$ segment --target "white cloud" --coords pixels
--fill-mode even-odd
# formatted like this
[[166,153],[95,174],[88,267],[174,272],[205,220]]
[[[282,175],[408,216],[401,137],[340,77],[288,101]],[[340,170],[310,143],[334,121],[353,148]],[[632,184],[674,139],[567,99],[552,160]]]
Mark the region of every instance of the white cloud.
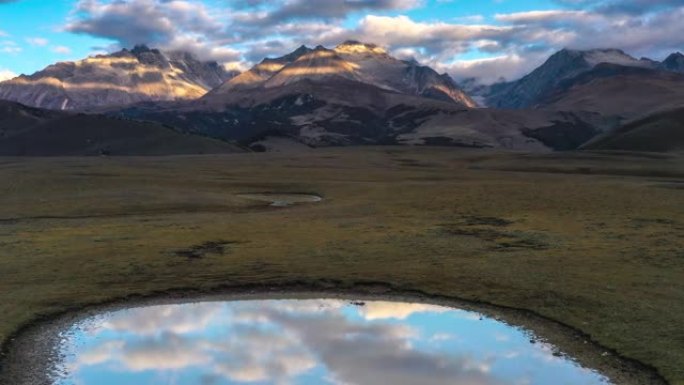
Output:
[[158,306],[139,309],[134,309],[129,312],[118,312],[101,325],[102,329],[119,332],[125,331],[139,335],[153,335],[162,332],[166,332],[178,334],[183,334],[202,329],[206,327],[216,315],[220,309],[212,303],[203,303],[199,304],[189,304],[182,307],[176,306]]
[[381,44],[401,46],[413,45],[433,47],[452,47],[459,42],[467,42],[474,39],[492,38],[501,37],[515,32],[514,27],[506,26],[480,25],[466,25],[437,22],[428,23],[424,22],[417,22],[406,16],[398,16],[394,17],[369,15],[362,19],[356,33],[374,42]]
[[528,73],[530,69],[539,65],[547,58],[547,54],[545,53],[535,55],[531,54],[524,58],[517,54],[513,53],[512,54],[504,55],[491,58],[455,61],[454,63],[445,66],[445,70],[451,73],[457,74],[460,79],[472,78],[476,78],[485,84],[489,84],[503,80],[510,80],[518,78]]
[[477,23],[482,24],[485,20],[485,16],[483,15],[467,15],[469,16],[465,16],[454,18],[454,21],[458,23]]
[[55,46],[51,48],[52,52],[54,52],[60,54],[69,54],[73,51],[68,47],[64,46]]
[[366,320],[395,319],[403,320],[414,314],[421,313],[441,313],[447,310],[447,308],[423,304],[405,303],[376,301],[365,303],[365,305],[359,310]]
[[16,43],[13,41],[7,40],[5,41],[0,41],[0,52],[10,54],[17,54],[23,51],[23,49]]
[[579,20],[585,19],[592,15],[585,11],[561,10],[546,10],[544,11],[530,11],[505,14],[496,14],[495,19],[502,22],[521,24],[556,21]]
[[30,38],[26,38],[26,40],[30,45],[35,46],[45,46],[49,44],[49,40],[44,38],[38,37],[28,37]]
[[17,74],[11,71],[3,69],[0,68],[0,81],[8,80],[18,76]]
[[431,336],[429,341],[434,342],[441,342],[446,341],[457,340],[458,338],[456,335],[447,333],[438,333]]

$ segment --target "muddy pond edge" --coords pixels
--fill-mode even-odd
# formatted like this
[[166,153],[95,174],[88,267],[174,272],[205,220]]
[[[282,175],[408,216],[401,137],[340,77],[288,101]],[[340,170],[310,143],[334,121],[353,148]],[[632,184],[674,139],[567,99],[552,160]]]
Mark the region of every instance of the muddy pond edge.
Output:
[[54,385],[51,377],[60,359],[59,353],[60,334],[76,322],[100,313],[124,309],[159,305],[236,300],[279,299],[314,299],[318,298],[352,300],[373,300],[415,302],[471,311],[531,333],[541,342],[548,342],[561,351],[563,356],[605,376],[615,385],[665,385],[669,384],[656,368],[620,354],[615,350],[600,344],[588,334],[563,322],[542,315],[530,310],[498,305],[481,300],[469,300],[400,287],[382,282],[360,281],[352,283],[334,280],[319,280],[315,281],[293,281],[275,284],[223,285],[211,289],[179,288],[142,294],[133,294],[100,302],[71,307],[54,313],[40,315],[20,327],[3,341],[0,347],[0,385]]

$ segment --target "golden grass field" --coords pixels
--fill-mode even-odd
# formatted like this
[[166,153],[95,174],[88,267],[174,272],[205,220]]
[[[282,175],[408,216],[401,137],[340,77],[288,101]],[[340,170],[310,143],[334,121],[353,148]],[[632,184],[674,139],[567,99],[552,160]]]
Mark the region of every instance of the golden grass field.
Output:
[[[5,340],[20,327],[42,316],[130,295],[189,288],[205,290],[228,285],[334,282],[343,286],[361,282],[381,282],[400,288],[529,310],[578,328],[606,347],[656,368],[671,384],[684,385],[684,157],[668,155],[574,153],[533,155],[441,148],[358,147],[289,153],[133,158],[0,158],[0,340]],[[280,208],[242,198],[239,194],[263,192],[311,192],[325,196],[324,202]]]

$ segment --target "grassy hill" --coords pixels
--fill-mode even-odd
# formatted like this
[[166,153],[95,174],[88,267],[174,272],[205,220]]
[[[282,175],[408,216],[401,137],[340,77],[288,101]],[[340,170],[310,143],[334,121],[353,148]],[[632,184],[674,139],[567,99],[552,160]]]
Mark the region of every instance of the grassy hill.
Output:
[[9,102],[0,102],[0,156],[79,156],[102,155],[161,155],[184,154],[214,154],[238,152],[239,148],[229,143],[195,135],[183,134],[156,123],[132,121],[97,115],[73,114],[36,109]]
[[603,136],[596,138],[584,146],[585,149],[600,150],[618,150],[664,152],[677,151],[684,151],[684,107],[674,110],[658,113],[645,118],[625,125]]

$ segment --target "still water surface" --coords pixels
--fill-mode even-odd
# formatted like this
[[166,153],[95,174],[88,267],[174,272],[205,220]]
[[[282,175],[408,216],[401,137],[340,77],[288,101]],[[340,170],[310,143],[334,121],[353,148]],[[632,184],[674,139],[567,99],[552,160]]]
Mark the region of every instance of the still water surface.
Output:
[[314,203],[321,202],[323,198],[317,195],[305,194],[299,194],[261,193],[256,193],[252,194],[240,194],[239,196],[245,199],[270,203],[271,206],[278,207],[284,207],[302,203]]
[[62,369],[68,374],[55,381],[61,385],[162,385],[290,384],[499,385],[584,385],[609,383],[602,376],[556,354],[551,346],[540,342],[532,343],[529,333],[468,311],[423,304],[371,301],[363,302],[335,300],[250,300],[154,306],[106,313],[75,325],[64,336]]

